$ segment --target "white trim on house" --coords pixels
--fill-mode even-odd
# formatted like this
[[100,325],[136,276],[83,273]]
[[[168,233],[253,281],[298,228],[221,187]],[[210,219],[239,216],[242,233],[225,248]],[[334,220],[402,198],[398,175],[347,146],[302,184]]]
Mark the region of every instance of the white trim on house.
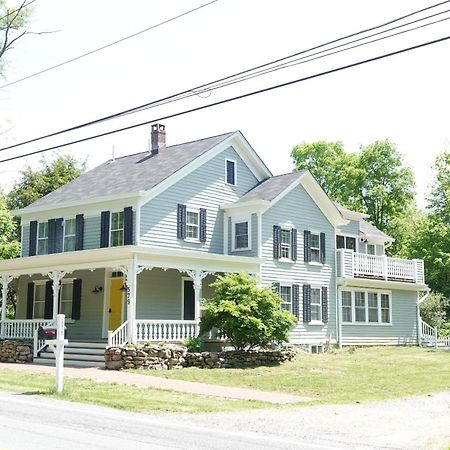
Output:
[[[70,217],[72,218],[64,218],[63,221],[63,232],[62,247],[62,251],[65,252],[66,252],[65,246],[66,248],[66,242],[65,244],[66,237],[73,237],[74,239],[74,249],[75,251],[76,241],[76,218],[74,217]],[[74,234],[66,235],[66,222],[69,220],[73,220],[74,222]]]
[[336,280],[339,287],[345,288],[349,288],[353,287],[356,288],[379,289],[399,290],[412,291],[430,291],[430,288],[425,284],[403,282],[393,281],[388,281],[379,279],[361,278],[353,278],[337,277]]
[[[186,236],[183,241],[194,243],[200,243],[200,208],[190,207],[186,204]],[[188,232],[188,226],[196,226],[197,230],[197,236],[196,238],[187,236]],[[189,222],[188,221],[188,213],[193,213],[197,215],[197,224],[193,224]]]

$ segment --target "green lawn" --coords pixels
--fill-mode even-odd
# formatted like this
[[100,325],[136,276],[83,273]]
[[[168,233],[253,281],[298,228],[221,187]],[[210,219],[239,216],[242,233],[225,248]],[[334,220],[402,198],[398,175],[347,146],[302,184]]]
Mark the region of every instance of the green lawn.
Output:
[[377,400],[450,390],[450,352],[412,347],[374,347],[372,348],[351,348],[326,354],[314,355],[300,354],[296,362],[284,364],[280,366],[238,369],[203,369],[191,368],[175,371],[139,371],[144,374],[230,386],[237,386],[272,391],[280,391],[315,398],[314,403],[338,403]]
[[54,388],[55,377],[48,375],[24,372],[12,369],[0,370],[0,390],[31,395],[40,395],[82,403],[87,403],[130,411],[148,413],[180,412],[187,413],[234,411],[246,409],[274,407],[274,405],[262,402],[212,398],[157,389],[132,387],[110,383],[98,383],[80,379],[65,379],[64,392],[56,395]]

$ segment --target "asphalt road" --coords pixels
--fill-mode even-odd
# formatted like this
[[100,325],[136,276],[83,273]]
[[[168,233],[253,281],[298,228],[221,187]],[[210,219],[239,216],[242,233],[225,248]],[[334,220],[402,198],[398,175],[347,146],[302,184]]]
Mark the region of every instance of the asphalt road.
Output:
[[148,449],[156,450],[163,449],[231,449],[235,450],[248,449],[299,449],[312,450],[346,448],[342,447],[311,444],[300,440],[266,435],[261,433],[224,431],[211,427],[195,426],[196,416],[192,415],[192,423],[181,423],[168,416],[162,417],[127,412],[106,408],[80,404],[20,394],[0,393],[0,450],[63,450],[131,449],[135,450]]

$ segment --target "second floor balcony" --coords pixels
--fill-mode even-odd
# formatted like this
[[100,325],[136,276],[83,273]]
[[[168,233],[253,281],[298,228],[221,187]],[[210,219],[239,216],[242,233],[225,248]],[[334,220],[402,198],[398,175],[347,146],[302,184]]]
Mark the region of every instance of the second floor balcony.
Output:
[[361,278],[422,284],[425,284],[424,267],[424,261],[417,259],[409,260],[384,256],[357,253],[347,249],[339,249],[337,252],[337,276],[343,278]]

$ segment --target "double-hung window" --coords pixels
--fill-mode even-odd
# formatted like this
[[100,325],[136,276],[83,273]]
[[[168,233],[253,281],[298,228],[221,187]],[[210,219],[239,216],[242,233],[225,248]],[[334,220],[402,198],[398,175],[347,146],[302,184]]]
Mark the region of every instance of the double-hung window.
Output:
[[45,282],[38,282],[34,284],[34,292],[33,315],[33,319],[43,319],[45,315],[45,306],[46,286]]
[[312,288],[311,291],[311,321],[322,321],[322,311],[321,294],[321,290],[318,288]]
[[121,211],[111,213],[111,245],[112,247],[116,246],[120,246],[124,245],[124,213],[125,212]]
[[292,312],[292,288],[291,286],[281,285],[280,288],[281,306],[281,308],[287,311]]
[[60,293],[59,306],[59,310],[60,314],[65,314],[67,320],[72,318],[72,313],[73,291],[73,281],[64,282],[64,280],[61,284]]
[[366,305],[365,292],[356,291],[355,294],[355,322],[366,322]]
[[366,249],[368,250],[366,250],[368,255],[375,255],[376,253],[376,248],[374,244],[367,244]]
[[355,251],[356,249],[356,238],[354,237],[340,235],[336,235],[336,248],[339,249],[343,248],[345,249],[349,249]]
[[199,240],[199,211],[189,210],[189,208],[186,212],[186,238],[189,239],[195,240]]
[[286,259],[292,259],[292,234],[290,229],[281,229],[281,258]]
[[236,162],[232,160],[227,159],[225,162],[225,176],[226,182],[227,184],[235,186],[236,184]]
[[234,250],[244,250],[249,249],[249,222],[247,221],[234,222]]
[[48,222],[40,222],[38,225],[38,254],[40,255],[44,255],[48,254]]
[[391,324],[391,297],[389,293],[377,291],[370,291],[350,290],[341,292],[342,316],[342,323],[348,323],[369,324],[374,325],[387,324]]
[[314,262],[320,262],[320,234],[316,233],[311,233],[311,261]]
[[64,252],[74,251],[75,250],[76,228],[76,223],[75,219],[66,219],[64,223]]

